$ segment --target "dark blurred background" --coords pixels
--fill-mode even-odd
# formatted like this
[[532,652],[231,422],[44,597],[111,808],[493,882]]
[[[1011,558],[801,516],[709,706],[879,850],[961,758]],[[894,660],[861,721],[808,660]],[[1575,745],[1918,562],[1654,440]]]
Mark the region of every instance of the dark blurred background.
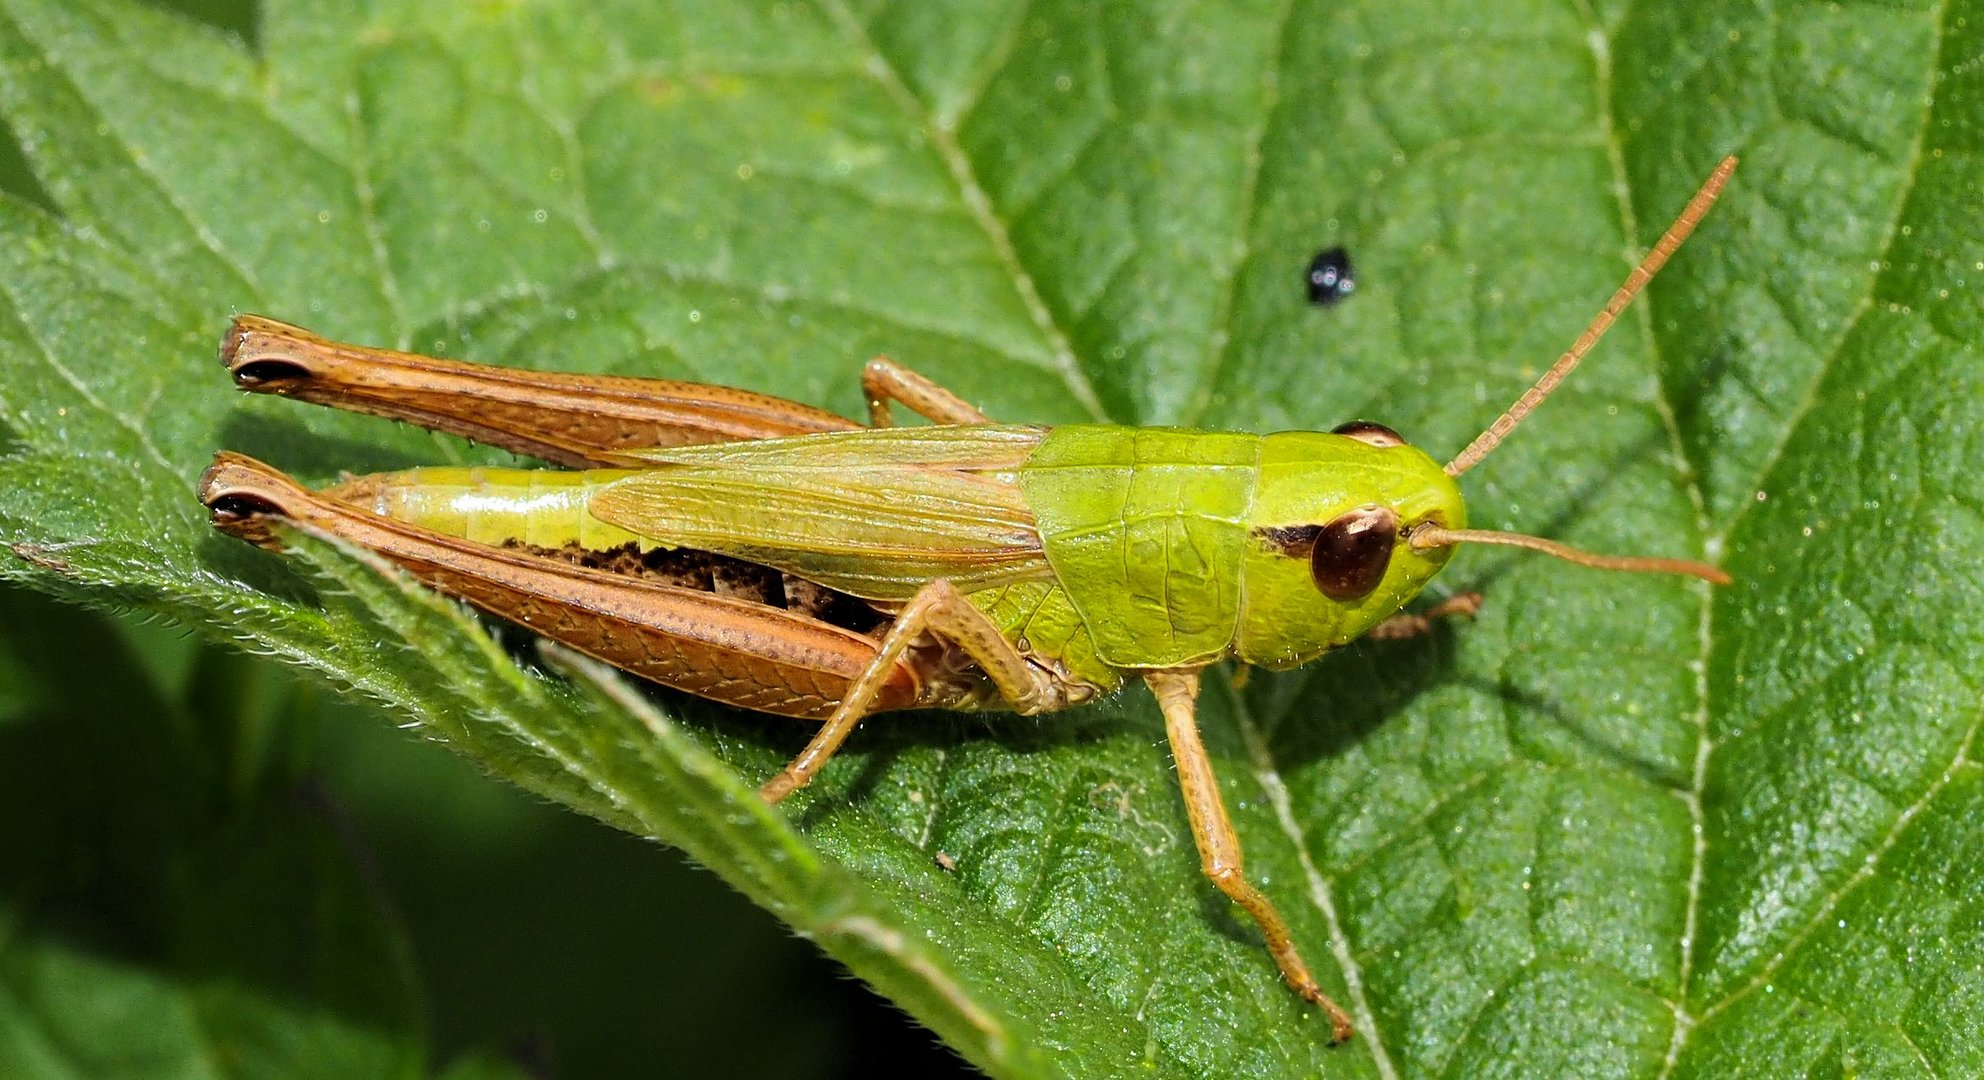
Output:
[[[77,610],[0,586],[0,851],[0,945],[49,938],[178,984],[236,986],[424,1046],[429,1072],[480,1059],[516,1065],[532,1076],[853,1076],[895,1066],[926,1076],[968,1071],[927,1033],[715,878],[672,851],[617,832],[487,778],[465,760],[392,725],[382,712],[311,687],[277,664],[204,643],[177,628]],[[154,0],[255,43],[257,9],[253,0]],[[0,189],[47,205],[10,132],[0,139]]]

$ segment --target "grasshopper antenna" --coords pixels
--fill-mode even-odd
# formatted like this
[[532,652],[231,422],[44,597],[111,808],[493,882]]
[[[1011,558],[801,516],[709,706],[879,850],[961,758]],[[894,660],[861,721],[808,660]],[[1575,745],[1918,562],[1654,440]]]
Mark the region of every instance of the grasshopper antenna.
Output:
[[[1566,379],[1577,365],[1685,241],[1712,206],[1737,166],[1737,158],[1731,155],[1722,160],[1672,224],[1568,350],[1516,402],[1443,468],[1447,475],[1457,478],[1482,460]],[[1448,529],[1429,522],[1410,532],[1407,543],[1421,551],[1464,543],[1480,543],[1518,547],[1538,551],[1579,565],[1606,570],[1678,574],[1696,577],[1718,585],[1731,584],[1731,578],[1719,568],[1699,561],[1653,557],[1611,556],[1588,553],[1554,541],[1522,534],[1486,530]]]
[[1560,359],[1516,402],[1443,468],[1450,477],[1458,477],[1485,458],[1569,375],[1625,309],[1683,243],[1711,207],[1737,167],[1737,158],[1732,155],[1722,160],[1666,232],[1628,276],[1625,282]]
[[1462,543],[1479,543],[1516,547],[1537,551],[1583,566],[1599,569],[1632,572],[1673,574],[1696,577],[1717,585],[1729,585],[1734,580],[1720,568],[1699,561],[1648,556],[1613,556],[1590,553],[1550,540],[1525,534],[1473,529],[1448,529],[1429,523],[1409,532],[1407,539],[1412,548],[1422,551]]

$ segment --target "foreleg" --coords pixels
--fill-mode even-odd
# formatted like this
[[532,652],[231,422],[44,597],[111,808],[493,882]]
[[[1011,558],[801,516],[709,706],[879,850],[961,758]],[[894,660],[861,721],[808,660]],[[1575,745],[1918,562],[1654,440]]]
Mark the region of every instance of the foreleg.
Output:
[[1195,671],[1149,671],[1144,676],[1164,714],[1168,736],[1191,828],[1202,861],[1202,870],[1218,889],[1249,913],[1263,933],[1266,945],[1285,979],[1300,996],[1322,1007],[1330,1017],[1336,1042],[1346,1040],[1355,1032],[1351,1017],[1324,993],[1295,947],[1288,926],[1271,901],[1244,877],[1242,847],[1222,802],[1212,765],[1199,734],[1196,721],[1196,699],[1199,688],[1199,672]]
[[1482,594],[1474,591],[1466,591],[1451,596],[1420,613],[1400,613],[1392,616],[1371,629],[1366,635],[1375,640],[1399,640],[1422,636],[1431,633],[1437,619],[1459,616],[1470,618],[1477,614],[1483,602]]

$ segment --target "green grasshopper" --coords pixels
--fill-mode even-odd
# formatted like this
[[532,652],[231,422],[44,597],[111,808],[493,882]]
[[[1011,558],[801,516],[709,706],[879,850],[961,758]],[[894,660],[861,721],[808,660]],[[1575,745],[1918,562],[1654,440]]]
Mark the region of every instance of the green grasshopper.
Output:
[[[864,369],[871,427],[777,398],[702,384],[516,371],[335,343],[259,316],[236,319],[221,354],[238,387],[405,420],[548,460],[571,469],[427,468],[365,476],[314,493],[260,462],[224,451],[202,480],[201,496],[218,528],[266,547],[278,547],[281,520],[378,552],[441,591],[645,678],[728,704],[821,722],[809,745],[760,791],[773,804],[808,783],[866,715],[905,708],[1000,709],[1031,715],[1077,706],[1141,678],[1160,705],[1204,873],[1255,920],[1286,982],[1329,1013],[1337,1041],[1353,1034],[1351,1018],[1321,991],[1273,904],[1250,883],[1194,717],[1201,672],[1220,660],[1285,670],[1359,637],[1423,633],[1432,614],[1471,612],[1478,597],[1463,593],[1423,615],[1400,614],[1464,542],[1526,546],[1589,567],[1729,579],[1717,568],[1688,560],[1594,556],[1539,537],[1467,529],[1457,478],[1484,457],[1559,384],[1692,231],[1735,168],[1726,159],[1568,352],[1503,415],[1445,467],[1375,423],[1267,435],[1085,424],[1055,427],[997,424],[942,387],[884,359]],[[932,422],[894,428],[892,401]]]

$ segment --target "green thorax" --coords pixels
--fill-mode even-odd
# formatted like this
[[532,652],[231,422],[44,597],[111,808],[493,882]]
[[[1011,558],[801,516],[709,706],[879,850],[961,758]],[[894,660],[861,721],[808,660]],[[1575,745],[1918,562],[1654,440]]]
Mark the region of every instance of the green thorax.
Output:
[[1173,429],[1078,425],[1054,429],[1021,468],[1019,479],[1057,580],[1085,625],[1101,661],[1121,668],[1160,668],[1202,664],[1229,655],[1263,667],[1290,667],[1362,634],[1413,597],[1446,561],[1447,548],[1421,554],[1400,540],[1378,588],[1357,601],[1333,601],[1317,591],[1306,558],[1293,556],[1275,538],[1292,529],[1321,525],[1354,508],[1391,506],[1407,528],[1433,517],[1452,529],[1465,526],[1459,490],[1430,458],[1410,446],[1377,447],[1339,435],[1292,431],[1265,436]]
[[1097,655],[1093,639],[1063,586],[1051,580],[1041,579],[985,588],[968,593],[969,601],[990,617],[1005,638],[1031,659],[1054,670],[1070,681],[1087,684],[1104,693],[1115,689],[1123,682],[1123,669],[1105,662]]

